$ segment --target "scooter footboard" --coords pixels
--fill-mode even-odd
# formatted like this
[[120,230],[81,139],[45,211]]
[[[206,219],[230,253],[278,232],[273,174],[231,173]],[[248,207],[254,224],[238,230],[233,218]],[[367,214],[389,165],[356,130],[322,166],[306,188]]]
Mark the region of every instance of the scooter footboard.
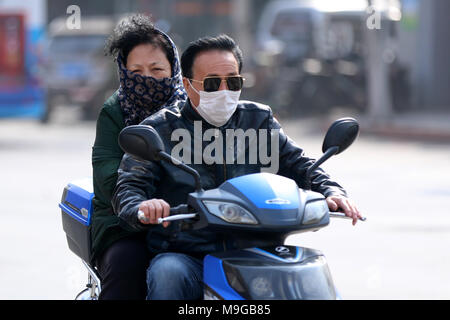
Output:
[[308,248],[282,245],[278,246],[259,248],[252,248],[240,250],[223,252],[207,255],[204,260],[204,282],[205,286],[204,299],[247,300],[311,300],[333,300],[337,298],[332,278],[325,257],[320,251]]

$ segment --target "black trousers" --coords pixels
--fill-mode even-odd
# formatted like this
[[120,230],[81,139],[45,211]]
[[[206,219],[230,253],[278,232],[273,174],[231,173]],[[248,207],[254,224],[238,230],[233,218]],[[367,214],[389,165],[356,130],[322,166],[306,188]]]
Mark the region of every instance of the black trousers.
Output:
[[99,298],[101,300],[145,300],[147,294],[146,271],[150,263],[152,255],[147,248],[145,239],[136,237],[127,237],[119,240],[113,243],[103,254],[97,261],[97,267],[101,280],[101,292]]

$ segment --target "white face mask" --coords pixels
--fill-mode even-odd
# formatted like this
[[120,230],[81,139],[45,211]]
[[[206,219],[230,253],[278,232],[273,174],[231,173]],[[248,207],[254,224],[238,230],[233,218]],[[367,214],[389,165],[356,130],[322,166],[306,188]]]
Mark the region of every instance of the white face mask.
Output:
[[200,98],[199,104],[196,108],[197,112],[202,116],[202,118],[212,125],[218,127],[224,125],[231,117],[234,113],[237,107],[241,91],[220,90],[212,92],[198,91],[193,87],[191,82],[192,89],[199,94]]

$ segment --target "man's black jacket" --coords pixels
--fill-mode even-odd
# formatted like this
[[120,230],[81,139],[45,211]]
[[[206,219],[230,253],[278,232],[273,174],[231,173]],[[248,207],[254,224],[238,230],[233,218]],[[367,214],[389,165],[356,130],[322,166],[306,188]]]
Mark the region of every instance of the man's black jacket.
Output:
[[[217,128],[202,120],[201,116],[194,110],[188,100],[180,109],[172,108],[162,110],[146,119],[141,124],[152,125],[160,135],[165,146],[165,151],[170,154],[175,147],[173,155],[191,160],[189,165],[199,172],[203,188],[207,190],[217,187],[227,179],[252,173],[260,172],[264,166],[259,156],[251,162],[249,153],[262,141],[266,141],[269,154],[271,149],[271,136],[276,138],[278,133],[278,147],[270,157],[278,156],[279,170],[275,173],[295,180],[299,187],[305,186],[304,176],[307,169],[314,161],[304,155],[303,150],[284,134],[268,106],[248,101],[240,101],[234,114],[224,126]],[[167,251],[191,253],[204,253],[225,250],[233,243],[233,239],[227,239],[227,235],[221,235],[207,230],[189,231],[181,231],[178,224],[173,222],[166,229],[159,225],[145,225],[139,222],[137,215],[139,205],[143,201],[154,198],[163,199],[172,206],[186,202],[188,193],[195,191],[194,179],[188,174],[168,162],[154,162],[142,161],[126,154],[121,162],[118,179],[112,201],[115,212],[121,219],[124,228],[136,231],[149,230],[148,238],[149,248],[156,253]],[[201,123],[203,134],[209,129],[216,130],[214,134],[222,134],[223,152],[222,159],[227,160],[230,152],[234,153],[234,164],[223,160],[218,164],[209,162],[205,157],[199,162],[199,153],[195,154],[194,142],[201,147],[202,153],[216,155],[211,149],[211,144],[214,140],[209,134],[208,138],[194,137],[194,125],[198,128]],[[345,191],[322,170],[318,168],[311,176],[311,189],[320,193],[327,197],[333,195],[346,195]],[[241,129],[245,132],[256,130],[258,142],[245,139],[245,164],[239,164],[238,158],[244,154],[236,143],[233,149],[225,146],[227,129]],[[180,152],[180,142],[190,141],[182,138],[171,138],[176,129],[185,129],[184,134],[189,132],[191,139],[191,151],[187,153]],[[266,132],[265,140],[260,140]]]

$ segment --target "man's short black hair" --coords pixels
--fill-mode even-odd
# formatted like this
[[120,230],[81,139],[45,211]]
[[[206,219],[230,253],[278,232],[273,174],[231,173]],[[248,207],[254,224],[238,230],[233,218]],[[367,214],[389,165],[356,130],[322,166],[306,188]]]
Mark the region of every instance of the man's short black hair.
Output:
[[140,14],[134,14],[126,17],[119,22],[115,28],[111,36],[107,39],[105,47],[105,53],[110,55],[117,59],[117,57],[120,53],[124,58],[124,63],[126,64],[128,55],[133,48],[141,44],[151,44],[162,49],[171,65],[173,64],[174,54],[172,47],[168,40],[160,33],[156,31],[150,17]]
[[183,53],[181,59],[181,64],[182,72],[183,76],[189,79],[193,77],[192,67],[195,59],[198,54],[202,52],[213,50],[219,50],[228,51],[232,52],[238,62],[239,72],[240,73],[242,69],[243,58],[242,57],[242,52],[235,42],[232,38],[224,34],[214,37],[203,37],[190,43],[189,45]]

